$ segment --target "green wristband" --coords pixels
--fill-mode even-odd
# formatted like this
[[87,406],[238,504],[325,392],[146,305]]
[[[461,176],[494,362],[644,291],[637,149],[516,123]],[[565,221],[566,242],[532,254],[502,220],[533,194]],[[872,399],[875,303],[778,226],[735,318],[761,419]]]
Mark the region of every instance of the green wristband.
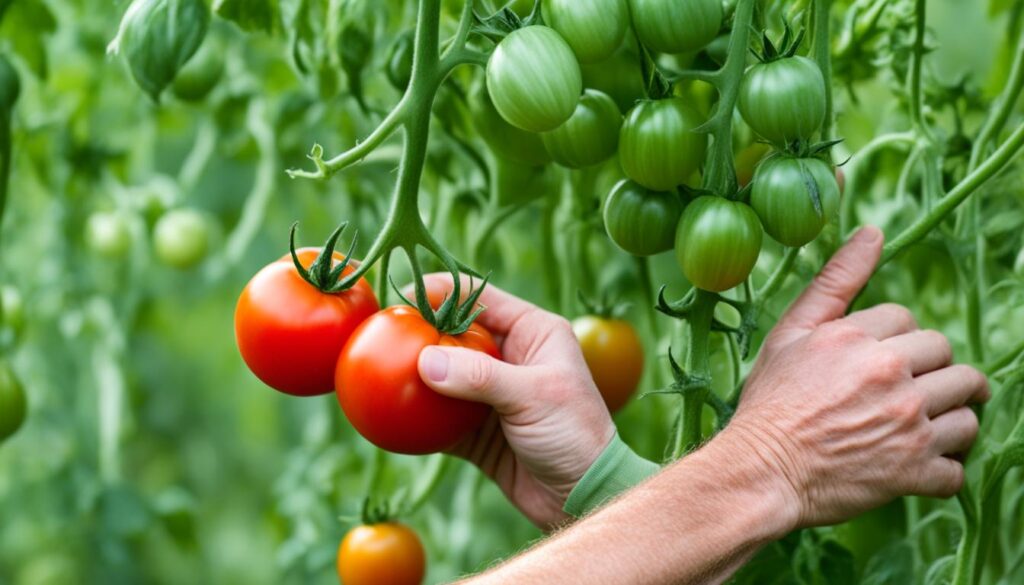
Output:
[[571,492],[564,506],[563,511],[576,518],[582,517],[623,492],[635,486],[660,471],[660,466],[639,456],[621,440],[620,436],[616,433],[612,440]]

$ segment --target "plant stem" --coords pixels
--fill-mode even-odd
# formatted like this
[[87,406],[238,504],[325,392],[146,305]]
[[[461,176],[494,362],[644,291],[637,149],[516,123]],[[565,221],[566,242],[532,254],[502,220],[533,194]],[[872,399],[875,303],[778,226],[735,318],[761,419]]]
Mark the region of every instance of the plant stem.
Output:
[[[825,80],[832,80],[832,72],[830,22],[832,0],[814,0],[814,15],[813,48],[814,59],[818,65]],[[824,122],[822,128],[822,141],[831,140],[833,131],[834,119],[834,104],[832,86],[830,82],[825,83],[825,101],[826,105]]]
[[702,380],[702,386],[683,395],[681,441],[677,442],[673,454],[673,459],[677,459],[683,455],[697,448],[703,440],[701,421],[706,395],[710,390],[711,375],[709,361],[711,327],[715,308],[719,295],[698,289],[689,317],[690,337],[687,353],[685,371],[689,376]]

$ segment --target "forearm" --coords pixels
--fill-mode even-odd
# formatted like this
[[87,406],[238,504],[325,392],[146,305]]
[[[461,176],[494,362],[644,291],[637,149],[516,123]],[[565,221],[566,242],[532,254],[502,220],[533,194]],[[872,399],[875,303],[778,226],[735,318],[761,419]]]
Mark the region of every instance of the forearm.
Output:
[[549,583],[555,573],[563,583],[627,583],[632,584],[721,583],[765,544],[785,534],[792,525],[795,515],[784,487],[738,433],[727,432],[697,452],[670,467],[596,513],[531,550],[485,574],[464,582],[476,585],[491,583]]

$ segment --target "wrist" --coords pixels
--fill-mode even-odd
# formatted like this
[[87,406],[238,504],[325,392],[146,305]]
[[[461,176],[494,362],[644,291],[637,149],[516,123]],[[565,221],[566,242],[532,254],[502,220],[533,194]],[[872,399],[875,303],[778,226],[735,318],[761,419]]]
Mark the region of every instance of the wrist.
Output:
[[727,476],[725,484],[742,486],[748,501],[754,504],[751,508],[756,517],[756,524],[762,538],[767,541],[777,540],[798,528],[801,516],[802,502],[799,492],[767,440],[757,431],[739,422],[730,425],[702,449],[701,453],[720,463],[729,462],[721,467]]

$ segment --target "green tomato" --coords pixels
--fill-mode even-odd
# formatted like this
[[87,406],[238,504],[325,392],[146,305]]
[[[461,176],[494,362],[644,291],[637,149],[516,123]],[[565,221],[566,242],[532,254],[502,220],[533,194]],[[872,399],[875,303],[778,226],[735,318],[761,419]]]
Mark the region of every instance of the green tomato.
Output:
[[779,146],[786,146],[797,140],[809,140],[820,128],[824,120],[826,104],[826,90],[824,77],[816,63],[805,57],[797,56],[755,65],[748,70],[741,85],[738,106],[745,121],[759,135]]
[[486,73],[487,88],[497,110],[506,121],[521,129],[533,132],[543,132],[555,129],[569,119],[575,110],[583,88],[580,69],[571,48],[553,29],[542,26],[529,26],[512,32],[499,43],[488,62]]
[[197,211],[190,209],[179,209],[168,212],[160,218],[154,229],[154,246],[157,257],[164,263],[177,269],[189,269],[205,259],[209,246],[209,229],[205,217]]
[[629,25],[629,14],[626,0],[588,0],[584,2],[577,0],[545,0],[542,6],[542,13],[545,23],[561,35],[571,47],[580,63],[596,63],[609,58],[621,45]]
[[606,231],[613,242],[626,252],[636,256],[648,256],[667,251],[673,248],[678,223],[683,212],[683,205],[675,193],[662,193],[651,191],[630,180],[623,180],[616,185],[605,203],[603,215]]
[[551,162],[551,158],[544,146],[540,134],[522,130],[510,124],[499,114],[489,96],[485,86],[482,83],[471,101],[471,111],[474,127],[487,145],[496,155],[522,165],[533,166],[541,166]]
[[641,42],[651,50],[662,53],[682,53],[696,51],[706,46],[715,39],[722,25],[724,15],[721,0],[628,0],[634,28]]
[[645,98],[645,90],[639,57],[634,53],[624,49],[617,52],[607,60],[597,64],[585,64],[581,66],[582,78],[585,87],[595,89],[607,94],[614,99],[621,112],[625,113],[631,110],[637,102]]
[[778,242],[788,247],[800,247],[815,239],[828,221],[838,213],[840,193],[834,172],[828,163],[818,158],[798,158],[786,156],[776,156],[761,163],[755,174],[751,196],[751,204],[759,217],[767,233]]
[[4,441],[15,433],[23,425],[27,410],[26,399],[23,387],[8,364],[0,360],[0,442]]
[[615,154],[618,144],[620,130],[622,123],[622,116],[614,100],[605,93],[588,89],[583,94],[572,117],[558,128],[541,135],[544,147],[554,160],[564,166],[571,168],[583,168],[601,163]]
[[684,183],[699,169],[705,155],[707,138],[705,134],[692,131],[703,123],[700,114],[681,98],[670,98],[662,100],[641,102],[630,111],[621,129],[619,147],[620,162],[627,177],[648,188],[657,191],[668,191]]
[[762,244],[762,228],[756,212],[745,204],[714,196],[700,196],[687,206],[679,223],[676,235],[675,248],[677,260],[685,276],[695,286],[701,289],[716,292],[728,290],[742,283],[749,275],[757,262]]
[[223,75],[225,65],[223,55],[224,47],[208,37],[199,49],[176,75],[171,88],[174,96],[183,101],[194,102],[202,101],[216,87]]
[[124,213],[116,211],[99,211],[91,214],[86,221],[85,232],[86,245],[99,256],[114,259],[125,258],[132,245],[131,223],[129,218]]
[[387,77],[392,86],[401,91],[406,89],[411,80],[414,50],[414,34],[411,30],[399,35],[392,45],[387,59],[386,70]]

